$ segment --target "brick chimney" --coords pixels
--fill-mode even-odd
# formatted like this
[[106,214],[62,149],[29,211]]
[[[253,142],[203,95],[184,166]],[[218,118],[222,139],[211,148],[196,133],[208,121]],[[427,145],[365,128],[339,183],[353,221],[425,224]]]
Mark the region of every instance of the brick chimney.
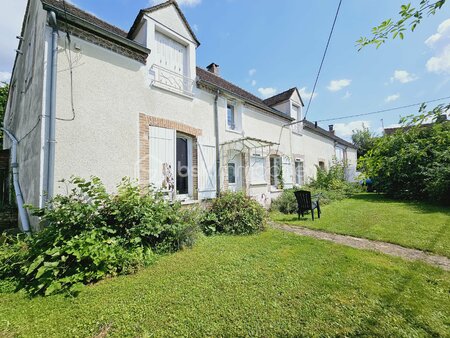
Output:
[[329,125],[329,132],[333,133],[334,134],[335,133],[334,126],[335,125]]
[[220,69],[219,65],[215,64],[216,63],[211,63],[208,67],[207,65],[207,70],[212,73],[218,76],[220,76]]

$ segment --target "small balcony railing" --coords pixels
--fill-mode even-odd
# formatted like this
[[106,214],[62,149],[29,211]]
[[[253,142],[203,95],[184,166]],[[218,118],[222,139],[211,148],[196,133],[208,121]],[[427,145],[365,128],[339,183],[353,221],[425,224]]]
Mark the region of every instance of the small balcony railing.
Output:
[[193,91],[195,80],[172,71],[160,66],[154,64],[151,68],[151,71],[154,75],[154,79],[152,80],[152,84],[162,88],[189,96],[194,96]]

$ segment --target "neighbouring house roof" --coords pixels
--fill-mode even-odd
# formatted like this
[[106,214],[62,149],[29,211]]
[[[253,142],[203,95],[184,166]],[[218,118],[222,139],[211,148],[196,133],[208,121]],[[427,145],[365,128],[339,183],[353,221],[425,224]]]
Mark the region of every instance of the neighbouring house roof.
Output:
[[297,88],[295,87],[290,89],[289,89],[281,93],[266,99],[263,102],[267,105],[271,107],[272,107],[280,103],[290,100],[290,99],[294,93],[296,91],[301,101],[301,104],[304,105],[303,101]]
[[144,9],[140,10],[140,11],[133,24],[128,34],[128,38],[133,38],[136,31],[137,30],[142,19],[145,14],[149,13],[174,5],[174,6],[181,18],[190,33],[198,46],[200,46],[200,43],[195,34],[193,30],[187,20],[176,1],[174,0],[170,0],[160,4]]
[[307,129],[321,135],[333,140],[338,143],[351,148],[357,149],[357,147],[353,144],[335,135],[334,133],[324,129],[318,126],[316,127],[315,123],[311,122],[307,120],[303,120],[303,128]]
[[128,33],[121,29],[87,12],[80,9],[73,5],[61,0],[41,0],[45,10],[51,10],[56,13],[58,21],[66,22],[70,26],[66,27],[61,24],[60,30],[68,29],[70,33],[91,42],[129,57],[133,58],[138,61],[144,64],[151,50],[128,38]]
[[[407,131],[413,127],[409,126],[399,126],[401,127],[385,128],[384,129],[384,134],[387,135],[391,135],[395,134],[398,130]],[[449,123],[450,121],[448,120],[447,119],[447,115],[442,115],[441,118],[442,119],[438,122],[437,123]],[[435,123],[425,123],[420,125],[421,128],[427,128],[433,126]]]
[[230,82],[225,80],[219,76],[212,73],[202,68],[197,67],[197,76],[199,81],[208,85],[225,91],[232,95],[242,99],[250,104],[266,111],[279,117],[281,117],[290,121],[293,121],[294,119],[287,115],[265,104],[263,100],[258,97],[239,87]]

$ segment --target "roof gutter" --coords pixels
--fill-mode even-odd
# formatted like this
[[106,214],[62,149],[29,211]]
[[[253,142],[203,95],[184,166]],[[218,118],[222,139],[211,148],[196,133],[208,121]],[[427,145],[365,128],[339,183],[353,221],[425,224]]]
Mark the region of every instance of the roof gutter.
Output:
[[140,44],[120,35],[113,32],[107,30],[86,20],[80,18],[60,8],[51,5],[43,2],[43,7],[45,10],[55,12],[60,18],[60,20],[65,21],[75,26],[83,28],[88,30],[98,35],[113,41],[119,44],[139,52],[143,53],[150,54],[151,50],[145,47]]
[[281,118],[285,119],[289,121],[293,121],[296,120],[291,117],[286,115],[279,111],[263,105],[256,102],[243,97],[222,87],[216,85],[208,81],[201,79],[200,78],[197,82],[205,85],[215,90],[219,90],[224,93],[226,93],[239,99],[255,107],[263,110],[272,114],[276,115]]

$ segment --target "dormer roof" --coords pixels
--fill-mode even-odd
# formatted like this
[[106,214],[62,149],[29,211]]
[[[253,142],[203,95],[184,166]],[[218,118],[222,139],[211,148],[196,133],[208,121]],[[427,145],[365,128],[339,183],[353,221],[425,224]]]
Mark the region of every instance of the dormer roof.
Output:
[[300,103],[304,106],[302,99],[298,90],[296,86],[292,88],[287,90],[281,93],[271,97],[264,100],[264,103],[269,106],[272,107],[280,103],[290,100],[295,93],[297,93],[299,98],[300,98]]
[[197,38],[193,30],[189,24],[185,16],[181,10],[178,4],[175,0],[169,0],[162,3],[145,9],[141,9],[128,33],[128,38],[133,39],[136,33],[145,14],[149,14],[168,7],[173,6],[179,15],[183,23],[197,45],[197,47],[200,46],[200,42]]

